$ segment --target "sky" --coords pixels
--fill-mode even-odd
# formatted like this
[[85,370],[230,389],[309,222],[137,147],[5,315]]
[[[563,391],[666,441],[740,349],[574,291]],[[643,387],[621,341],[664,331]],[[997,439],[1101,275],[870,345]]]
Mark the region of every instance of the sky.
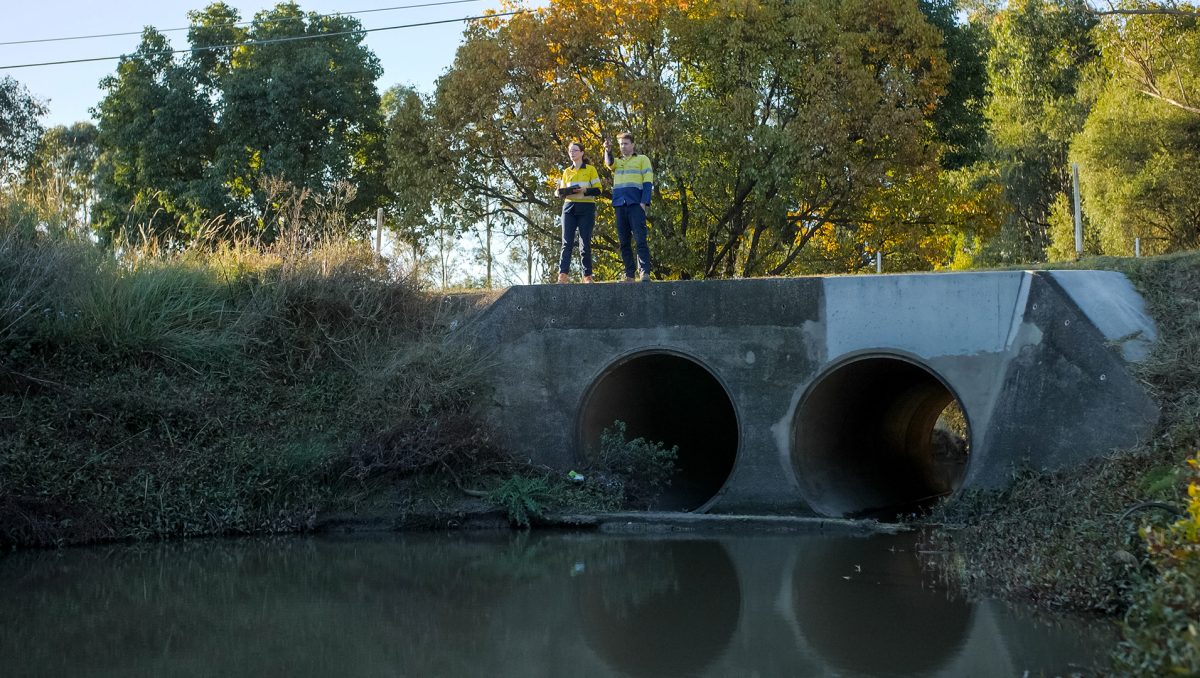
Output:
[[[92,119],[88,109],[97,105],[102,95],[98,82],[116,70],[117,60],[8,69],[13,65],[123,55],[135,50],[141,38],[137,34],[89,39],[21,44],[0,44],[0,77],[10,76],[24,84],[34,96],[48,104],[49,113],[41,122],[48,127]],[[139,33],[148,24],[161,31],[188,26],[187,12],[212,4],[207,0],[127,0],[101,3],[81,0],[0,0],[0,43],[40,39],[127,32]],[[364,42],[379,58],[384,72],[377,85],[381,93],[393,85],[406,84],[431,93],[436,79],[451,65],[465,25],[458,22],[367,33]],[[500,0],[469,0],[458,4],[368,12],[355,15],[366,29],[476,16],[489,9],[500,10]],[[354,12],[436,2],[440,0],[297,0],[302,11],[319,13]],[[277,4],[268,0],[225,0],[248,21],[257,12]],[[176,49],[187,48],[186,31],[165,33]]]

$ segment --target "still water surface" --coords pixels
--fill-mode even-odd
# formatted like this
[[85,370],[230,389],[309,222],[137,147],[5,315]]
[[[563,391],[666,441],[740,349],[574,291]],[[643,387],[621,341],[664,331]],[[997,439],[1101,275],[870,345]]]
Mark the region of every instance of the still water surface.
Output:
[[781,536],[641,537],[553,534],[473,534],[213,540],[12,554],[0,557],[0,671],[7,676],[1006,676],[1068,674],[1102,656],[1113,641],[1107,629],[1064,620],[1049,625],[993,601],[966,602],[933,585],[937,576],[922,570],[913,552],[913,537]]

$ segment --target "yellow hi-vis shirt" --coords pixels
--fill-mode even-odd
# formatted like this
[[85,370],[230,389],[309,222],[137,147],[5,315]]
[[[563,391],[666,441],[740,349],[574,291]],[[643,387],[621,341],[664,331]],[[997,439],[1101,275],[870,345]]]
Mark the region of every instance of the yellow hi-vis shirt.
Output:
[[[563,188],[571,186],[581,186],[584,190],[601,187],[601,181],[594,166],[590,163],[577,169],[574,165],[570,165],[564,169],[558,187]],[[596,196],[584,196],[581,191],[564,199],[569,202],[596,202]]]
[[624,205],[641,204],[650,205],[654,179],[652,167],[648,156],[637,154],[625,158],[616,158],[609,166],[613,172],[613,194],[612,203],[614,207]]

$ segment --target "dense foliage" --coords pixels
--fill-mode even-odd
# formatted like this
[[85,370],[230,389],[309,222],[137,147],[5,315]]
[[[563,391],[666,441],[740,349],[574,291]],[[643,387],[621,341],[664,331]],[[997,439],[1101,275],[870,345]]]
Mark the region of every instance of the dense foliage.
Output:
[[1164,527],[1147,527],[1142,530],[1153,570],[1138,592],[1137,601],[1125,619],[1125,639],[1119,650],[1118,665],[1122,673],[1130,675],[1159,676],[1166,675],[1194,675],[1200,666],[1200,581],[1200,453],[1189,460],[1186,513],[1171,525]]
[[24,86],[9,76],[0,78],[0,182],[11,180],[13,174],[21,169],[31,156],[42,130],[38,120],[46,111],[45,105],[33,97]]
[[240,17],[232,7],[219,2],[191,14],[191,56],[178,58],[162,34],[148,27],[136,52],[120,61],[116,72],[100,83],[106,94],[97,107],[99,159],[96,176],[99,198],[92,218],[97,232],[106,240],[150,236],[164,243],[188,244],[216,221],[226,228],[226,238],[249,232],[269,243],[284,228],[274,210],[272,185],[282,181],[299,191],[327,194],[339,183],[352,187],[341,210],[350,221],[371,213],[383,198],[383,133],[380,100],[374,82],[382,74],[376,57],[361,44],[358,21],[350,17],[305,13],[293,2],[258,12],[248,27],[238,25]]

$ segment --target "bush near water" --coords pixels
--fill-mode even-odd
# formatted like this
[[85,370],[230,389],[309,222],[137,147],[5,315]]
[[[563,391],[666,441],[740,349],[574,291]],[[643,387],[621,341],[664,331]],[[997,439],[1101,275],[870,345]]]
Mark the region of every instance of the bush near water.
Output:
[[473,408],[485,389],[479,378],[488,352],[457,340],[449,326],[464,313],[450,296],[428,294],[413,278],[397,273],[360,241],[292,235],[269,246],[244,241],[169,251],[150,245],[123,249],[119,257],[82,239],[17,227],[18,219],[0,225],[0,546],[44,546],[112,540],[307,530],[330,513],[363,512],[423,522],[460,512],[472,496],[505,511],[519,527],[550,511],[599,511],[648,506],[673,472],[674,451],[640,439],[626,441],[621,421],[603,439],[599,459],[584,468],[591,480],[577,485],[551,469],[514,461],[495,445]]

